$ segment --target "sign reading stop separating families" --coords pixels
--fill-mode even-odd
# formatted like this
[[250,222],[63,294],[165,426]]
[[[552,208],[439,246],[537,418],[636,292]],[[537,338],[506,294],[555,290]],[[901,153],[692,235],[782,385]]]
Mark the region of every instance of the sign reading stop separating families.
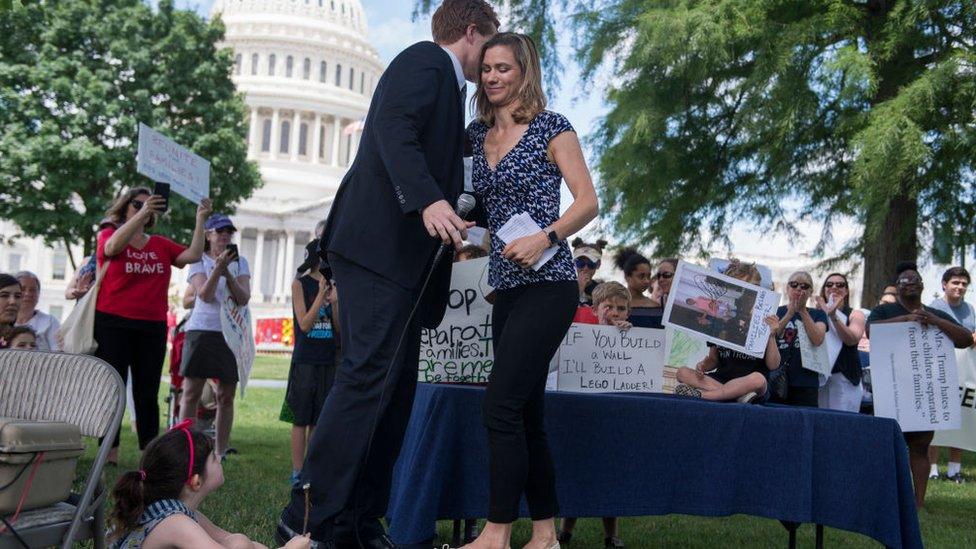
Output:
[[618,392],[661,392],[664,380],[665,344],[666,334],[664,329],[636,328],[623,331],[614,326],[579,324],[573,323],[567,333],[555,357],[557,364],[557,387],[558,391],[593,393]]
[[210,162],[144,124],[140,123],[139,128],[137,163],[137,172],[157,182],[170,184],[172,190],[198,204],[209,195]]
[[436,329],[422,329],[418,378],[421,382],[444,383],[487,383],[493,362],[492,331],[492,306],[484,299],[492,290],[487,282],[488,270],[488,258],[480,258],[454,264],[447,310],[441,323]]
[[934,327],[924,327],[914,322],[873,324],[870,328],[871,350],[871,371],[875,416],[894,418],[904,432],[956,429],[960,427],[960,399],[955,349],[947,334]]

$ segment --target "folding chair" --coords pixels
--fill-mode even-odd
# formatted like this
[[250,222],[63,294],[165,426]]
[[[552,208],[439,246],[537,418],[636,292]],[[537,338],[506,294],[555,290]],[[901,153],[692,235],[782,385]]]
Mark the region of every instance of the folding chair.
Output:
[[78,425],[83,436],[103,439],[88,474],[82,492],[52,506],[23,512],[12,525],[17,535],[8,530],[0,534],[0,548],[45,547],[60,545],[64,549],[69,549],[76,540],[93,539],[97,548],[106,547],[105,513],[107,494],[102,478],[103,469],[124,412],[125,402],[125,386],[114,368],[93,356],[34,351],[8,351],[0,351],[0,416],[36,421],[58,421]]

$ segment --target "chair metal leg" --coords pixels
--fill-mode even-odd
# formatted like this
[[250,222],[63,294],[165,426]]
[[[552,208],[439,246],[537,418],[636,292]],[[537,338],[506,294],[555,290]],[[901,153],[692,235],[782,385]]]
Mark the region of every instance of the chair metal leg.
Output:
[[105,512],[105,502],[103,501],[96,509],[94,516],[94,540],[96,549],[104,549],[107,547],[106,540]]
[[816,549],[823,549],[824,545],[824,528],[822,524],[816,524]]

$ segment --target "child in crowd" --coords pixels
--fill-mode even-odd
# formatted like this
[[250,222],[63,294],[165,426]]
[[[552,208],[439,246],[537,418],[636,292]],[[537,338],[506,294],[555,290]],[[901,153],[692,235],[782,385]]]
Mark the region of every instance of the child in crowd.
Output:
[[[220,549],[225,548],[258,549],[266,547],[249,539],[242,534],[228,532],[215,525],[197,509],[206,496],[221,486],[224,480],[220,459],[214,451],[213,441],[201,432],[191,429],[192,420],[186,420],[150,443],[142,454],[140,471],[129,471],[119,477],[113,491],[115,505],[111,515],[111,530],[109,534],[112,549],[144,549],[167,548]],[[296,536],[285,545],[285,549],[307,549],[310,545],[310,538]]]
[[[675,394],[717,401],[726,401],[737,400],[741,402],[758,403],[768,400],[769,392],[766,372],[780,368],[780,355],[776,339],[777,316],[771,315],[763,320],[771,328],[763,359],[709,343],[709,354],[699,362],[694,369],[682,367],[677,370],[678,384],[675,389]],[[751,284],[759,284],[760,274],[754,264],[746,264],[736,260],[732,260],[723,274]]]
[[27,326],[15,326],[9,330],[5,340],[0,340],[0,348],[16,349],[21,350],[33,350],[37,349],[37,339],[36,334],[33,329]]
[[[584,320],[575,320],[576,322],[614,326],[623,331],[629,330],[632,326],[628,319],[630,310],[631,296],[630,290],[618,282],[611,281],[598,284],[592,291],[593,309],[591,315],[595,316],[595,322]],[[610,548],[625,547],[618,534],[618,519],[614,517],[603,517],[603,523],[605,540],[605,547]],[[558,540],[561,543],[570,543],[577,518],[574,517],[566,517],[562,519]]]

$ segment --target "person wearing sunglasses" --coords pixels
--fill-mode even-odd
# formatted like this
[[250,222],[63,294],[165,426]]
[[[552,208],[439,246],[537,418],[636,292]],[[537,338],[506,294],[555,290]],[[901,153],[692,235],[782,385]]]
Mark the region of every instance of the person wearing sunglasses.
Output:
[[819,391],[819,407],[858,413],[863,393],[861,364],[858,349],[858,345],[864,333],[866,320],[863,312],[851,308],[849,303],[850,291],[848,279],[841,273],[831,273],[826,278],[816,299],[818,309],[827,315],[830,328],[841,341],[841,349],[834,362],[831,374],[826,384]]
[[601,282],[592,278],[600,267],[603,250],[607,243],[604,239],[593,243],[587,243],[577,237],[572,242],[574,265],[577,275],[579,290],[579,307],[592,307],[592,292]]
[[679,259],[675,258],[665,258],[659,262],[655,273],[652,277],[652,286],[651,299],[658,302],[663,316],[663,309],[667,301]]
[[[167,299],[172,267],[180,268],[200,260],[204,250],[204,223],[211,210],[211,200],[203,199],[197,208],[195,226],[191,243],[188,248],[163,236],[147,233],[165,208],[165,198],[151,194],[148,188],[136,187],[121,194],[105,214],[114,225],[101,230],[98,235],[96,254],[99,271],[108,263],[98,290],[94,327],[94,337],[98,345],[95,355],[113,366],[125,382],[131,370],[139,446],[142,450],[159,432],[158,392],[166,348],[168,303]],[[110,462],[117,462],[118,435],[109,458]]]
[[250,298],[250,272],[247,260],[240,256],[236,248],[230,246],[237,230],[228,216],[216,212],[205,221],[206,236],[205,251],[201,260],[188,267],[187,281],[194,289],[196,297],[190,318],[185,326],[185,337],[182,350],[181,375],[185,376],[180,409],[180,419],[196,418],[199,403],[208,379],[217,379],[216,395],[217,405],[215,423],[216,453],[223,459],[227,453],[234,412],[234,399],[239,378],[237,359],[224,338],[221,319],[223,305],[229,298],[240,307],[247,305]]
[[[819,377],[817,373],[803,368],[801,356],[799,330],[804,330],[813,346],[818,346],[824,343],[826,333],[829,329],[827,316],[822,310],[806,307],[813,292],[813,284],[811,275],[804,271],[796,271],[789,277],[786,290],[787,304],[779,307],[776,313],[780,320],[776,328],[777,340],[781,358],[781,375],[786,375],[786,383],[775,384],[779,389],[774,392],[775,401],[791,405],[813,407],[818,407]],[[784,385],[786,390],[784,395],[781,390]]]
[[[896,266],[896,285],[897,291],[896,302],[879,305],[872,310],[867,320],[867,330],[869,338],[872,325],[884,323],[916,322],[924,326],[933,326],[944,332],[956,348],[960,349],[969,347],[973,341],[972,333],[960,324],[949,314],[936,308],[923,305],[922,300],[924,286],[916,264],[909,261],[903,261]],[[920,508],[924,503],[930,466],[928,454],[934,431],[904,432],[904,437],[909,449],[909,457],[915,491],[916,506]]]

